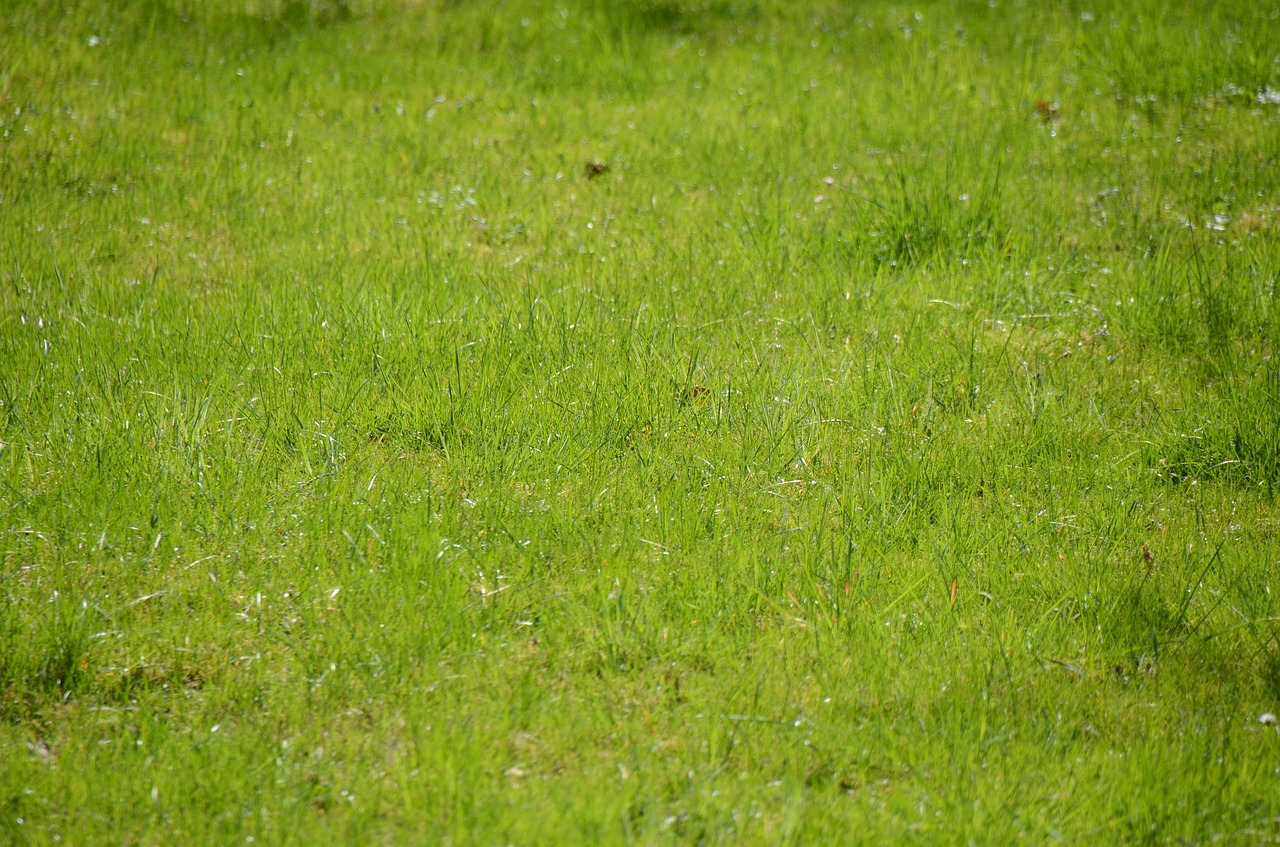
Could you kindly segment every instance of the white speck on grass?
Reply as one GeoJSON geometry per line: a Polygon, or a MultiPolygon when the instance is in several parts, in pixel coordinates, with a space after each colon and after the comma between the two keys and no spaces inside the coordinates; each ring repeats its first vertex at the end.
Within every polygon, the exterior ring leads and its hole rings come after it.
{"type": "Polygon", "coordinates": [[[1274,713],[1268,712],[1264,712],[1258,719],[1261,724],[1273,726],[1277,724],[1277,717],[1274,713]]]}

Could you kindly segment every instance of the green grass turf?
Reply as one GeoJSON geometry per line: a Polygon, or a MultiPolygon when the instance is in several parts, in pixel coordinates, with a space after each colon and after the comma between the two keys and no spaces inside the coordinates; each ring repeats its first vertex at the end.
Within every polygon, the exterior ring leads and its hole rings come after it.
{"type": "Polygon", "coordinates": [[[414,2],[124,0],[112,3],[3,0],[0,30],[0,841],[17,844],[600,843],[1259,843],[1280,838],[1280,734],[1259,717],[1280,710],[1280,551],[1274,486],[1280,481],[1280,316],[1280,20],[1270,4],[1245,1],[806,3],[777,0],[414,2]]]}

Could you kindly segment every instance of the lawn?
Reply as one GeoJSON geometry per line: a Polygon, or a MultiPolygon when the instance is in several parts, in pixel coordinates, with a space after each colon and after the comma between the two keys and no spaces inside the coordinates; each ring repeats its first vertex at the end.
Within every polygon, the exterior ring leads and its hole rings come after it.
{"type": "Polygon", "coordinates": [[[25,844],[1156,844],[1280,842],[1280,378],[1280,15],[1254,0],[951,0],[918,4],[781,0],[72,0],[0,0],[0,843],[25,844]]]}

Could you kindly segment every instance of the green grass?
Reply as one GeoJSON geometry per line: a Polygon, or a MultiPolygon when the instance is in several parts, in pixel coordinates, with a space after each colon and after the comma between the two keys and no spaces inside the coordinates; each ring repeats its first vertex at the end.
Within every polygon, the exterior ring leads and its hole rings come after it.
{"type": "Polygon", "coordinates": [[[1280,733],[1259,716],[1280,710],[1280,311],[1280,21],[1263,2],[790,3],[779,0],[455,3],[444,0],[131,0],[113,3],[6,2],[0,16],[0,841],[17,844],[328,843],[1259,843],[1280,840],[1280,733]]]}

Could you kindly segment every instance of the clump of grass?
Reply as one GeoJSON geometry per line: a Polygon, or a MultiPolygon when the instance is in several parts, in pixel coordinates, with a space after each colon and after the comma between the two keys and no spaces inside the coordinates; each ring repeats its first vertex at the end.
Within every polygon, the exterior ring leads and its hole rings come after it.
{"type": "Polygon", "coordinates": [[[24,693],[51,700],[61,700],[75,696],[92,687],[96,666],[93,656],[94,638],[90,630],[90,610],[84,605],[76,606],[55,589],[52,597],[47,599],[51,611],[34,622],[38,628],[33,632],[22,632],[19,622],[26,616],[13,615],[2,634],[5,646],[5,658],[0,667],[0,678],[12,696],[21,697],[24,693]]]}
{"type": "Polygon", "coordinates": [[[948,264],[999,251],[1007,246],[1000,192],[1000,168],[998,163],[980,178],[979,186],[971,195],[956,184],[948,168],[940,178],[925,171],[916,174],[900,167],[887,176],[882,184],[873,183],[868,194],[858,198],[864,205],[847,240],[869,254],[875,262],[895,266],[935,261],[948,264]]]}

